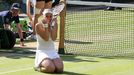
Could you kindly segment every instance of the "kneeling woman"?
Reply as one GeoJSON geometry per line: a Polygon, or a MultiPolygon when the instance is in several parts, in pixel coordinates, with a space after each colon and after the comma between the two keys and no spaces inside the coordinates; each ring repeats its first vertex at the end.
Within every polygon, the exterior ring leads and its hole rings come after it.
{"type": "Polygon", "coordinates": [[[54,19],[52,20],[52,10],[50,9],[45,9],[43,12],[43,20],[39,23],[36,24],[37,41],[37,48],[35,60],[35,70],[37,70],[43,72],[50,73],[59,72],[63,72],[63,62],[57,52],[55,48],[54,41],[56,40],[57,36],[57,19],[54,19]],[[50,22],[52,21],[52,23],[50,22]]]}

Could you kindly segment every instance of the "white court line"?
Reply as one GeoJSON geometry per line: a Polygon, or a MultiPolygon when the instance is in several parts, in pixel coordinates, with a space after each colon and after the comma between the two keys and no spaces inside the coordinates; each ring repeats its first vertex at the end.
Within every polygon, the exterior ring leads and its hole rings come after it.
{"type": "Polygon", "coordinates": [[[0,72],[0,75],[3,74],[10,73],[14,72],[27,70],[32,69],[34,68],[30,67],[28,68],[26,68],[15,70],[8,71],[4,72],[0,72]]]}

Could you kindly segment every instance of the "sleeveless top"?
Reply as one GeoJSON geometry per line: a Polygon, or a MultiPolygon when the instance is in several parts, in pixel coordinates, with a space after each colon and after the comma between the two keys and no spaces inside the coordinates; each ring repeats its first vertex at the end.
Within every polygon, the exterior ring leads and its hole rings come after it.
{"type": "Polygon", "coordinates": [[[54,42],[51,38],[51,36],[48,41],[45,41],[45,40],[41,38],[39,34],[36,34],[37,40],[37,50],[45,50],[46,51],[51,50],[55,50],[55,47],[54,42]]]}

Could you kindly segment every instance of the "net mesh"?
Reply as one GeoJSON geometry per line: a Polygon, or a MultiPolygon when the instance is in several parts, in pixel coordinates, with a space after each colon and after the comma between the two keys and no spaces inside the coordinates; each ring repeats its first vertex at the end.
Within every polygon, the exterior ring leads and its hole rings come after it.
{"type": "Polygon", "coordinates": [[[84,55],[89,56],[131,56],[131,58],[134,54],[134,5],[132,4],[124,4],[114,3],[98,2],[94,2],[68,1],[67,4],[66,18],[65,29],[65,50],[66,54],[84,55]],[[115,8],[111,10],[109,9],[106,9],[110,7],[115,8]]]}

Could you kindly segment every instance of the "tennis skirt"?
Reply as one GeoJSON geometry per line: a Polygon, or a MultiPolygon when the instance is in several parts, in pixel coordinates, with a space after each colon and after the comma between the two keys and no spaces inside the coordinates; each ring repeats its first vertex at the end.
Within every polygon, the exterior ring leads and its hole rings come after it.
{"type": "Polygon", "coordinates": [[[43,50],[38,50],[36,51],[35,62],[35,68],[39,68],[40,66],[40,64],[42,61],[43,60],[46,58],[53,59],[60,58],[59,55],[56,50],[51,50],[47,51],[43,50]]]}

